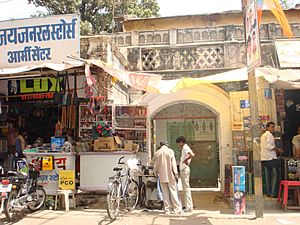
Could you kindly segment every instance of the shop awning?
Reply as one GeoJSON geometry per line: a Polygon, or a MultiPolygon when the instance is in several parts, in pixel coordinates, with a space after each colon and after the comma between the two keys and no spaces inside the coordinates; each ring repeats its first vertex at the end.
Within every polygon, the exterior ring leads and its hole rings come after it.
{"type": "Polygon", "coordinates": [[[104,70],[105,72],[121,81],[130,86],[140,90],[152,92],[158,92],[159,83],[160,83],[162,76],[154,74],[142,73],[132,72],[121,69],[115,68],[113,66],[99,60],[85,60],[79,59],[81,60],[73,60],[69,62],[65,62],[60,64],[49,63],[45,63],[40,65],[30,66],[31,65],[15,68],[0,69],[0,79],[10,79],[15,78],[36,76],[36,73],[32,74],[29,72],[38,69],[47,68],[56,71],[63,71],[65,70],[83,66],[87,63],[98,67],[104,70]]]}
{"type": "Polygon", "coordinates": [[[84,64],[83,62],[77,61],[69,61],[71,62],[60,63],[62,64],[50,63],[42,63],[44,64],[30,66],[30,65],[25,66],[16,68],[12,68],[0,69],[0,78],[3,77],[13,77],[13,75],[19,74],[31,71],[38,69],[42,69],[45,68],[57,71],[62,71],[73,68],[83,66],[84,64]]]}
{"type": "Polygon", "coordinates": [[[116,68],[109,64],[99,60],[86,60],[87,63],[90,64],[97,66],[103,69],[105,72],[121,81],[130,86],[136,89],[145,91],[154,92],[158,92],[159,90],[159,85],[162,78],[162,76],[154,74],[144,73],[131,72],[129,71],[116,68]]]}
{"type": "Polygon", "coordinates": [[[292,40],[287,40],[285,41],[275,41],[275,44],[278,57],[280,66],[282,68],[295,68],[299,67],[300,69],[300,41],[292,40]]]}
{"type": "MultiPolygon", "coordinates": [[[[205,77],[201,78],[183,78],[175,80],[161,80],[159,87],[159,93],[172,93],[180,90],[186,88],[199,84],[208,83],[220,83],[229,82],[244,81],[248,80],[247,67],[243,68],[205,77]]],[[[256,69],[256,77],[264,77],[268,82],[273,83],[279,87],[277,88],[290,89],[297,89],[300,87],[299,83],[295,81],[300,81],[300,70],[281,70],[268,67],[262,67],[256,69]]]]}

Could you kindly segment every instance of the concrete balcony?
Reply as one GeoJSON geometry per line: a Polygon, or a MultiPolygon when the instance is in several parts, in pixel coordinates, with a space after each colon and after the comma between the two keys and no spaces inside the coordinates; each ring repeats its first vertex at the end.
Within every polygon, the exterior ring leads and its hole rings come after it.
{"type": "MultiPolygon", "coordinates": [[[[140,46],[163,45],[168,45],[195,44],[209,42],[218,42],[236,40],[244,40],[244,30],[243,26],[229,25],[228,26],[186,29],[169,30],[161,31],[146,31],[132,32],[118,33],[114,35],[114,40],[116,45],[120,47],[131,46],[140,46]]],[[[277,24],[271,23],[273,24],[262,24],[260,27],[260,36],[261,40],[287,39],[282,34],[281,27],[277,24]]],[[[290,24],[295,38],[300,38],[300,24],[299,23],[295,24],[290,24]]]]}

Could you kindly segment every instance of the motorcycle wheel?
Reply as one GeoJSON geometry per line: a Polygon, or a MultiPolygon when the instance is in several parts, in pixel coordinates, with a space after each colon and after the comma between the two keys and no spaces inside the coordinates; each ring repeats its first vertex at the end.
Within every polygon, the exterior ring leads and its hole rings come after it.
{"type": "Polygon", "coordinates": [[[14,210],[14,206],[17,200],[17,191],[13,191],[9,193],[9,195],[8,199],[5,199],[4,204],[4,212],[6,217],[9,221],[13,221],[14,218],[16,218],[17,211],[14,210]]]}
{"type": "Polygon", "coordinates": [[[32,212],[38,211],[38,210],[42,208],[45,202],[46,198],[46,194],[45,190],[41,187],[38,187],[35,192],[31,193],[31,195],[33,199],[33,201],[29,202],[28,205],[28,209],[32,212]]]}

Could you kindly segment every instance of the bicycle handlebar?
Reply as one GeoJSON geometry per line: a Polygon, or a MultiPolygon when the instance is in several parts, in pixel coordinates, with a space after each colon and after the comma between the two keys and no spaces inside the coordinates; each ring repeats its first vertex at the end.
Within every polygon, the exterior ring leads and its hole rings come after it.
{"type": "Polygon", "coordinates": [[[125,162],[122,162],[122,159],[126,158],[123,156],[119,158],[118,163],[119,164],[125,164],[125,162]]]}

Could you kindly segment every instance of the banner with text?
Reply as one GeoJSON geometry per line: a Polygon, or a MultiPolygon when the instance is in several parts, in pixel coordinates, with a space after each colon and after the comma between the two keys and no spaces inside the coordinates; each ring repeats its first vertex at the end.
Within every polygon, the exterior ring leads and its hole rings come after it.
{"type": "Polygon", "coordinates": [[[246,37],[246,41],[247,63],[247,67],[249,72],[260,66],[261,61],[260,50],[259,29],[257,14],[257,4],[256,0],[249,0],[245,11],[245,20],[244,24],[245,24],[246,37]]]}
{"type": "Polygon", "coordinates": [[[66,56],[74,56],[79,57],[80,45],[80,23],[78,15],[64,15],[16,20],[4,21],[0,22],[0,50],[1,54],[0,59],[0,68],[14,68],[29,65],[39,65],[45,62],[60,63],[71,60],[66,56]]]}
{"type": "Polygon", "coordinates": [[[64,82],[63,78],[56,79],[58,78],[43,77],[43,78],[28,79],[10,80],[8,82],[8,95],[11,96],[17,96],[21,98],[21,100],[36,100],[53,99],[53,96],[54,92],[60,92],[64,87],[64,82]]]}

